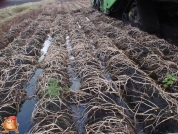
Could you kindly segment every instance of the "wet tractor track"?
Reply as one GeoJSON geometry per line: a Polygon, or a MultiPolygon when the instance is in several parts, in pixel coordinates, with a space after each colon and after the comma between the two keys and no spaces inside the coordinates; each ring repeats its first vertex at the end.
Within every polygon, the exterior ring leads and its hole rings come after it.
{"type": "MultiPolygon", "coordinates": [[[[0,64],[1,68],[0,75],[0,123],[4,121],[4,117],[11,115],[16,115],[21,127],[23,122],[28,124],[28,128],[19,128],[20,134],[26,132],[30,134],[45,133],[123,133],[131,134],[142,133],[173,133],[178,132],[178,112],[177,87],[176,82],[171,88],[164,90],[161,85],[161,82],[168,74],[173,73],[177,76],[177,58],[178,48],[162,39],[141,31],[137,28],[126,25],[119,21],[106,16],[101,13],[90,8],[90,3],[86,1],[81,1],[75,2],[70,1],[66,2],[59,2],[49,6],[34,20],[26,20],[11,29],[4,36],[3,43],[8,46],[0,51],[0,64]],[[28,106],[33,108],[33,112],[29,113],[30,109],[25,108],[28,106]],[[43,48],[43,44],[48,42],[47,49],[43,48]],[[32,99],[32,105],[27,104],[32,99]],[[25,121],[24,116],[28,116],[25,121]]],[[[0,131],[4,131],[1,125],[0,131]]]]}

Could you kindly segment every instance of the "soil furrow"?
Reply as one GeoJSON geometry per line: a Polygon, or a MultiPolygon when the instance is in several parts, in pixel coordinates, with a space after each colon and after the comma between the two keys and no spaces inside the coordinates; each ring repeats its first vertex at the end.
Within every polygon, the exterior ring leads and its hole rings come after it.
{"type": "MultiPolygon", "coordinates": [[[[83,118],[87,118],[86,121],[87,126],[86,127],[86,133],[92,133],[95,131],[106,133],[111,133],[119,131],[119,132],[134,133],[134,127],[131,120],[129,118],[125,113],[125,112],[124,108],[118,105],[117,98],[113,93],[116,92],[111,83],[107,80],[105,75],[102,71],[102,66],[100,61],[98,61],[93,52],[94,51],[92,45],[89,41],[85,36],[85,34],[78,26],[77,22],[78,18],[76,18],[74,23],[69,26],[71,26],[75,25],[76,26],[72,28],[78,30],[72,31],[71,38],[71,45],[73,46],[74,64],[74,68],[81,69],[79,70],[75,70],[80,78],[81,78],[81,86],[80,90],[84,91],[85,93],[90,94],[93,96],[90,100],[87,96],[87,99],[84,104],[80,102],[80,106],[81,105],[87,104],[86,107],[83,118]],[[98,126],[100,122],[105,123],[105,125],[112,123],[116,125],[116,128],[112,128],[110,130],[108,125],[108,128],[103,125],[103,126],[96,128],[95,129],[96,124],[98,126]],[[114,107],[118,108],[116,112],[114,108],[114,107]],[[129,127],[129,130],[126,129],[126,126],[129,127]],[[101,118],[97,115],[102,115],[102,117],[101,118]],[[111,121],[107,119],[112,118],[111,121]],[[95,98],[94,101],[92,98],[95,98]],[[92,113],[95,112],[95,114],[92,113]],[[107,107],[110,106],[112,107],[107,107]]],[[[83,98],[82,101],[83,103],[83,98]]]]}
{"type": "MultiPolygon", "coordinates": [[[[89,25],[87,27],[87,20],[80,16],[78,19],[80,23],[87,32],[89,35],[89,37],[92,37],[92,35],[95,35],[95,38],[91,38],[89,38],[94,40],[95,46],[96,48],[100,48],[101,50],[96,54],[102,59],[105,53],[107,57],[102,60],[106,60],[106,67],[111,75],[111,78],[116,82],[119,89],[123,91],[123,92],[126,96],[127,100],[128,98],[132,99],[127,103],[130,103],[131,109],[133,108],[133,112],[135,113],[136,120],[140,121],[144,121],[144,125],[142,126],[146,128],[145,132],[149,133],[152,131],[166,132],[167,130],[163,128],[172,122],[177,122],[175,121],[177,120],[173,121],[175,117],[169,115],[172,113],[168,107],[167,106],[172,104],[171,100],[168,105],[167,100],[171,97],[165,98],[164,96],[160,96],[160,94],[164,92],[161,91],[163,90],[156,86],[156,84],[150,79],[149,79],[145,73],[137,68],[122,52],[118,50],[110,39],[106,37],[99,36],[100,34],[96,32],[95,33],[91,32],[97,30],[93,27],[89,27],[91,28],[90,32],[88,29],[89,25]],[[160,128],[158,121],[159,122],[161,123],[165,118],[167,116],[173,117],[171,120],[168,120],[163,123],[160,128]],[[162,110],[163,109],[167,109],[166,112],[161,112],[162,110]],[[153,127],[151,126],[155,123],[153,122],[157,122],[153,127]],[[167,111],[168,109],[169,113],[168,115],[167,111]],[[160,116],[160,113],[164,114],[160,116]],[[154,113],[154,115],[152,114],[150,113],[154,113]],[[111,54],[113,55],[108,55],[111,54]],[[156,100],[154,99],[157,98],[156,100]],[[160,104],[161,101],[161,106],[160,104]]],[[[176,100],[174,103],[174,108],[172,107],[175,111],[176,113],[176,100]]],[[[171,124],[168,128],[168,130],[173,127],[172,126],[171,124]]],[[[173,131],[176,127],[176,124],[173,129],[173,131]]]]}
{"type": "MultiPolygon", "coordinates": [[[[90,8],[90,1],[86,0],[72,0],[67,1],[61,0],[52,3],[43,7],[42,12],[33,20],[26,20],[13,27],[4,38],[8,46],[0,51],[0,123],[2,123],[5,117],[12,115],[17,116],[20,125],[19,129],[20,134],[28,130],[28,134],[57,133],[85,134],[96,133],[133,134],[170,133],[177,132],[178,120],[177,101],[177,83],[166,89],[162,88],[162,82],[169,74],[174,73],[178,78],[177,53],[177,48],[162,39],[141,31],[137,28],[133,27],[90,8]],[[27,105],[34,98],[33,105],[27,105]],[[22,117],[27,114],[24,124],[22,117]],[[33,108],[33,112],[29,114],[28,110],[32,111],[33,108]],[[29,109],[23,110],[29,106],[29,109]],[[32,123],[29,119],[32,118],[32,123]]],[[[0,131],[4,130],[1,125],[0,131]]]]}
{"type": "Polygon", "coordinates": [[[63,36],[65,32],[61,31],[63,30],[63,26],[59,23],[61,20],[60,14],[58,14],[53,24],[52,23],[53,28],[51,28],[52,36],[52,42],[50,46],[47,54],[44,60],[41,64],[41,66],[44,70],[42,74],[39,79],[36,93],[39,98],[39,100],[33,113],[32,117],[35,124],[29,132],[30,133],[62,133],[60,132],[77,133],[74,131],[76,131],[74,127],[73,126],[73,121],[71,120],[72,116],[72,110],[69,105],[69,101],[65,101],[65,97],[71,95],[69,88],[70,86],[69,77],[67,73],[67,65],[68,55],[67,50],[66,50],[64,41],[63,36]],[[53,126],[51,129],[51,125],[53,126]],[[48,124],[45,123],[48,122],[48,124]]]}
{"type": "MultiPolygon", "coordinates": [[[[37,58],[40,54],[41,45],[44,41],[48,32],[41,32],[41,29],[37,29],[32,37],[28,39],[27,44],[23,44],[24,46],[22,47],[18,46],[18,42],[16,46],[14,45],[7,47],[1,51],[1,57],[6,59],[8,63],[9,66],[1,70],[2,77],[0,84],[0,90],[2,97],[0,98],[2,98],[0,102],[1,105],[0,110],[1,118],[6,117],[10,115],[17,115],[20,109],[21,104],[28,98],[27,94],[25,90],[26,86],[33,75],[36,69],[35,65],[37,64],[37,58]],[[38,43],[30,41],[34,40],[38,41],[38,43]]],[[[2,131],[2,125],[0,128],[2,131]]],[[[50,24],[48,22],[48,24],[46,26],[50,24]]],[[[2,123],[2,118],[1,121],[2,123]]]]}
{"type": "MultiPolygon", "coordinates": [[[[113,40],[118,48],[123,50],[123,51],[127,56],[138,64],[140,69],[141,69],[145,72],[153,79],[157,81],[157,83],[162,85],[162,82],[165,77],[169,74],[174,73],[177,77],[177,71],[178,67],[176,63],[173,60],[173,62],[166,60],[163,59],[159,56],[160,55],[151,50],[150,47],[146,47],[135,40],[134,39],[123,32],[124,28],[121,30],[111,25],[101,21],[102,22],[99,22],[95,23],[97,28],[99,29],[96,29],[102,32],[102,33],[106,35],[113,40]]],[[[176,88],[177,88],[176,84],[175,86],[171,86],[173,87],[166,90],[169,92],[177,92],[176,88]]]]}
{"type": "Polygon", "coordinates": [[[3,37],[3,41],[1,42],[5,45],[3,46],[6,46],[10,43],[16,38],[18,37],[19,33],[25,31],[26,27],[28,27],[32,22],[32,20],[30,19],[26,20],[25,20],[16,26],[10,29],[8,33],[6,33],[3,37]]]}
{"type": "Polygon", "coordinates": [[[149,34],[129,25],[124,25],[123,22],[119,21],[115,19],[112,19],[104,15],[100,15],[96,13],[96,17],[92,16],[90,17],[93,22],[97,24],[99,24],[100,20],[101,22],[103,21],[106,23],[118,28],[120,32],[118,33],[122,33],[122,34],[130,37],[134,39],[140,44],[144,46],[149,47],[154,53],[158,55],[165,60],[167,60],[178,63],[177,58],[178,60],[177,56],[178,50],[177,46],[174,45],[169,43],[163,39],[159,39],[157,36],[153,35],[149,35],[149,34]],[[99,16],[101,17],[97,17],[97,15],[99,16]]]}

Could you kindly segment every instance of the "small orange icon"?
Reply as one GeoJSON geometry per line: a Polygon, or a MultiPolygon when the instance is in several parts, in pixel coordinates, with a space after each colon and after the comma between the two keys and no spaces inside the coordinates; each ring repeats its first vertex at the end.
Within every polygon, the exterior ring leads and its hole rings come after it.
{"type": "Polygon", "coordinates": [[[7,118],[3,118],[6,120],[1,124],[5,130],[2,132],[8,133],[10,131],[16,131],[14,132],[19,133],[18,130],[19,123],[18,125],[17,120],[18,119],[14,116],[10,116],[7,118]]]}

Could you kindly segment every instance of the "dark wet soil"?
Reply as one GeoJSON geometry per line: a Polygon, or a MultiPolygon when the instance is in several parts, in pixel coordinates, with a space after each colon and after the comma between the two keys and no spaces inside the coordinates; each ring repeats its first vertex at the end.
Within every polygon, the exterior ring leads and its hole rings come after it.
{"type": "MultiPolygon", "coordinates": [[[[33,99],[26,100],[23,104],[21,108],[19,114],[18,112],[17,117],[19,125],[18,129],[20,134],[24,134],[24,133],[29,131],[32,126],[31,118],[33,110],[34,110],[35,105],[37,102],[36,98],[31,98],[33,99]]],[[[34,75],[26,86],[27,95],[30,96],[32,96],[34,93],[36,89],[37,84],[37,80],[39,76],[42,72],[42,69],[38,69],[36,70],[34,75]]],[[[15,134],[15,132],[10,132],[10,134],[15,134]]]]}

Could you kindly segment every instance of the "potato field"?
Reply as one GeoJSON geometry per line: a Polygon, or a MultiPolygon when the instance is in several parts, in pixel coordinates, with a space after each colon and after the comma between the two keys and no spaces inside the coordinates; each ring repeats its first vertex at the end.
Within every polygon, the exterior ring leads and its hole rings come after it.
{"type": "MultiPolygon", "coordinates": [[[[17,115],[20,113],[27,113],[31,106],[28,104],[26,109],[22,109],[26,101],[35,100],[32,111],[29,115],[29,127],[24,130],[20,130],[23,123],[19,122],[19,134],[104,134],[159,134],[174,133],[178,132],[178,84],[177,80],[178,72],[178,47],[154,35],[151,35],[119,20],[110,17],[92,8],[89,0],[79,0],[71,1],[59,1],[41,8],[42,12],[34,19],[27,19],[16,25],[12,26],[10,30],[2,35],[3,39],[0,43],[7,47],[0,49],[0,124],[3,123],[5,117],[13,115],[17,116],[17,121],[21,120],[25,122],[28,119],[17,115]],[[39,70],[41,70],[39,77],[33,77],[39,70]],[[28,88],[30,81],[34,78],[37,80],[30,83],[32,87],[28,88]]],[[[4,129],[0,125],[0,134],[4,129]]]]}

